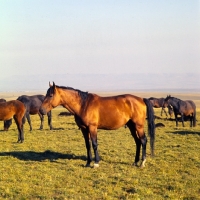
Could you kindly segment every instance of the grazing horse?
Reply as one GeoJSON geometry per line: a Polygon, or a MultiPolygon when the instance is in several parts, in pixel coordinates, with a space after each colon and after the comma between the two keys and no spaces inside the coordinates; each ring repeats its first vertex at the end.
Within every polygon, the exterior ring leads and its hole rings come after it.
{"type": "Polygon", "coordinates": [[[23,124],[25,123],[25,119],[24,114],[25,116],[26,109],[23,103],[17,100],[10,100],[12,101],[2,102],[0,104],[0,120],[9,120],[13,117],[17,126],[19,134],[18,135],[18,142],[22,142],[24,141],[23,124]]]}
{"type": "MultiPolygon", "coordinates": [[[[17,97],[17,100],[21,101],[25,106],[26,108],[26,117],[30,127],[30,131],[32,131],[32,126],[31,122],[30,115],[33,115],[38,114],[40,118],[41,122],[40,129],[41,130],[43,129],[44,117],[44,115],[40,113],[40,111],[39,110],[45,97],[44,95],[35,95],[31,96],[24,95],[17,97]]],[[[51,112],[50,110],[47,114],[48,118],[48,124],[50,128],[51,131],[52,129],[52,123],[51,116],[51,112]]]]}
{"type": "Polygon", "coordinates": [[[101,97],[95,94],[82,91],[68,87],[58,86],[53,82],[53,86],[49,84],[50,88],[48,90],[45,98],[42,104],[40,109],[43,114],[48,112],[59,105],[61,105],[64,107],[74,115],[76,123],[81,130],[84,137],[87,151],[87,160],[86,167],[89,167],[92,160],[90,140],[91,139],[95,157],[94,167],[98,167],[100,159],[97,148],[97,129],[114,130],[119,128],[125,125],[129,128],[132,135],[134,139],[136,144],[136,148],[135,165],[139,162],[140,153],[140,149],[142,145],[142,158],[141,167],[145,167],[144,166],[146,159],[146,150],[147,138],[144,132],[144,128],[146,121],[146,115],[147,113],[148,125],[148,131],[150,136],[150,140],[151,152],[153,156],[155,132],[154,113],[153,108],[149,100],[138,97],[133,95],[127,94],[115,96],[107,97],[101,97]]]}
{"type": "Polygon", "coordinates": [[[168,108],[168,112],[170,116],[170,118],[171,118],[173,114],[173,110],[171,106],[168,106],[168,105],[164,107],[163,105],[164,103],[164,98],[160,98],[150,97],[149,99],[151,103],[154,108],[161,108],[161,117],[163,112],[164,111],[166,115],[167,118],[168,116],[168,115],[165,109],[166,107],[168,108]]]}
{"type": "MultiPolygon", "coordinates": [[[[5,120],[4,123],[4,131],[8,131],[8,130],[12,123],[12,119],[8,119],[10,120],[5,120]]],[[[4,99],[0,99],[0,103],[3,102],[5,103],[7,101],[4,99]]]]}
{"type": "Polygon", "coordinates": [[[170,95],[165,98],[163,106],[171,105],[173,108],[175,117],[176,125],[177,127],[178,125],[178,119],[177,115],[181,115],[182,126],[184,127],[184,117],[186,117],[186,116],[190,118],[190,127],[195,127],[196,125],[196,106],[194,102],[190,100],[188,100],[184,101],[174,97],[171,97],[170,95]]]}

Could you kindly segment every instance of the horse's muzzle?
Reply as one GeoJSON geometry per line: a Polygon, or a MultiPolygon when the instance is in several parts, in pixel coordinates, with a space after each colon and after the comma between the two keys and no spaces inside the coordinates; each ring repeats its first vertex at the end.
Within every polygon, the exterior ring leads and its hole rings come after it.
{"type": "Polygon", "coordinates": [[[46,109],[45,109],[41,107],[40,107],[39,111],[42,115],[46,115],[47,111],[46,113],[46,109]]]}

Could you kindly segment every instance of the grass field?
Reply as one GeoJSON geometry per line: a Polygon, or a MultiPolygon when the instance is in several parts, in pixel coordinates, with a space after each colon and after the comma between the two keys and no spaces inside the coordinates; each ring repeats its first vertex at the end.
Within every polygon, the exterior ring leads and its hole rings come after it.
{"type": "MultiPolygon", "coordinates": [[[[72,116],[64,117],[57,116],[59,113],[66,110],[60,107],[53,110],[53,125],[55,130],[50,131],[47,125],[47,116],[45,120],[44,130],[38,130],[40,123],[38,115],[31,116],[33,131],[29,131],[28,123],[25,124],[25,142],[21,144],[16,143],[17,139],[17,129],[14,122],[8,132],[0,131],[1,138],[0,141],[0,199],[176,199],[191,200],[200,199],[200,108],[197,109],[197,125],[194,129],[189,127],[189,122],[186,123],[186,127],[183,128],[180,123],[178,128],[175,127],[175,122],[162,119],[156,119],[156,123],[160,122],[166,125],[156,130],[155,157],[150,157],[150,147],[148,142],[147,147],[147,158],[146,167],[142,169],[137,167],[132,166],[135,155],[135,143],[127,128],[123,127],[114,131],[110,131],[98,130],[99,153],[101,158],[100,167],[96,169],[92,168],[85,168],[86,160],[86,151],[83,137],[80,131],[77,127],[72,116]]],[[[160,115],[160,109],[155,110],[156,115],[160,115]]],[[[3,121],[1,123],[2,128],[3,130],[3,121]]]]}

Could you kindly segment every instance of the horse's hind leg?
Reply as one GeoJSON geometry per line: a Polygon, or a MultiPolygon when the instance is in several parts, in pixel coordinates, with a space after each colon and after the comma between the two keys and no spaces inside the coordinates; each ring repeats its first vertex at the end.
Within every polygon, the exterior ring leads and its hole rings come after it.
{"type": "Polygon", "coordinates": [[[30,131],[32,131],[32,126],[30,116],[28,112],[27,111],[26,116],[27,120],[30,127],[30,131]]]}
{"type": "Polygon", "coordinates": [[[139,138],[137,133],[136,130],[136,124],[131,121],[130,120],[127,124],[128,128],[129,128],[132,135],[135,141],[136,145],[136,152],[134,165],[138,166],[137,165],[138,161],[139,163],[140,157],[140,152],[141,146],[142,142],[141,144],[141,139],[139,138]]]}
{"type": "Polygon", "coordinates": [[[24,139],[23,126],[23,117],[17,116],[15,114],[14,119],[18,129],[18,141],[16,142],[21,143],[19,142],[23,143],[24,139]]]}
{"type": "Polygon", "coordinates": [[[130,127],[131,132],[136,142],[137,147],[136,152],[136,157],[135,161],[137,161],[139,156],[140,150],[141,144],[142,146],[142,160],[141,167],[144,167],[145,166],[146,158],[146,151],[147,137],[145,135],[144,130],[144,126],[140,124],[133,124],[132,122],[132,125],[129,125],[130,127]],[[133,130],[133,126],[135,127],[133,130]]]}
{"type": "Polygon", "coordinates": [[[99,157],[98,150],[97,145],[98,147],[97,138],[97,127],[95,126],[90,126],[89,129],[90,137],[92,142],[92,146],[94,151],[95,159],[94,167],[99,167],[99,163],[100,159],[99,157]]]}
{"type": "Polygon", "coordinates": [[[189,116],[190,122],[190,127],[194,126],[193,125],[193,118],[194,118],[193,114],[189,116]]]}
{"type": "Polygon", "coordinates": [[[197,126],[196,125],[196,110],[193,114],[193,127],[197,126]]]}

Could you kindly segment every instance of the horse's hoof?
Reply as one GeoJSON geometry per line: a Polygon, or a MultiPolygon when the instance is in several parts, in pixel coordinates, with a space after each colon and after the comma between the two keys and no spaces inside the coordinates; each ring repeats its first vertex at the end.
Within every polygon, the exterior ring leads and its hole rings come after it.
{"type": "Polygon", "coordinates": [[[84,166],[86,167],[90,167],[90,163],[88,163],[84,166]]]}
{"type": "Polygon", "coordinates": [[[138,167],[139,167],[138,162],[134,162],[133,165],[133,166],[138,167]]]}
{"type": "Polygon", "coordinates": [[[143,161],[142,162],[140,166],[140,168],[144,168],[145,166],[146,159],[143,161]]]}
{"type": "Polygon", "coordinates": [[[99,164],[98,163],[94,163],[94,168],[98,168],[99,166],[99,164]]]}

